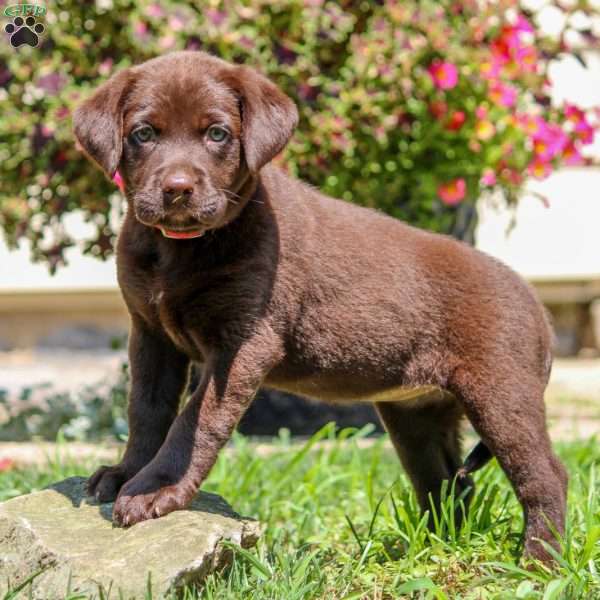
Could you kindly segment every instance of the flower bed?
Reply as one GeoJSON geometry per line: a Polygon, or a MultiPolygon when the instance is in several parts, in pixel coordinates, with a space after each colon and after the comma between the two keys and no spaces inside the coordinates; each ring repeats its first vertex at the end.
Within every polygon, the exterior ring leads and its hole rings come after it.
{"type": "Polygon", "coordinates": [[[308,0],[274,0],[185,2],[99,2],[94,9],[84,3],[65,0],[49,11],[40,47],[15,49],[6,43],[0,50],[0,177],[3,183],[0,222],[11,244],[27,237],[37,259],[47,260],[53,269],[64,260],[63,249],[75,243],[63,225],[66,214],[81,209],[94,227],[82,249],[103,258],[112,252],[115,234],[109,199],[117,188],[92,167],[75,147],[69,117],[77,104],[114,71],[169,50],[202,48],[226,59],[258,66],[296,99],[301,111],[300,127],[280,164],[334,196],[378,208],[422,227],[469,238],[474,224],[473,204],[483,191],[501,189],[509,202],[516,202],[527,176],[543,178],[560,165],[586,164],[585,147],[593,141],[600,114],[571,105],[553,106],[548,68],[555,58],[570,52],[583,59],[576,47],[597,41],[584,15],[599,15],[590,2],[547,2],[565,18],[564,31],[550,39],[538,28],[536,15],[514,0],[391,0],[371,2],[308,0]]]}

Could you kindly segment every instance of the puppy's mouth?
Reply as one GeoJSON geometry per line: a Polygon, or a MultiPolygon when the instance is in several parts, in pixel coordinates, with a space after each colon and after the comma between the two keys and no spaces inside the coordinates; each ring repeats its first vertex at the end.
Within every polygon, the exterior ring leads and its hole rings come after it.
{"type": "Polygon", "coordinates": [[[160,230],[163,236],[167,238],[173,239],[184,240],[197,238],[203,236],[206,230],[205,228],[199,229],[170,229],[164,226],[160,225],[156,225],[155,227],[160,230]]]}

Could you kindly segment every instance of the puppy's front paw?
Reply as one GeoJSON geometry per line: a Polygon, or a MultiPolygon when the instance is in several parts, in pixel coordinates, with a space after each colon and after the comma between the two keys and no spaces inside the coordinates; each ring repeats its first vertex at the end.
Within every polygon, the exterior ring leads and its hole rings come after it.
{"type": "Polygon", "coordinates": [[[93,496],[99,503],[110,502],[115,500],[121,488],[126,481],[132,477],[133,473],[129,472],[122,464],[111,466],[102,466],[88,479],[86,487],[88,495],[93,496]]]}
{"type": "Polygon", "coordinates": [[[141,473],[132,479],[121,489],[113,510],[113,521],[121,526],[128,527],[145,520],[161,517],[171,512],[185,508],[191,502],[196,490],[192,487],[186,485],[182,482],[174,483],[165,483],[166,477],[152,476],[141,473]]]}

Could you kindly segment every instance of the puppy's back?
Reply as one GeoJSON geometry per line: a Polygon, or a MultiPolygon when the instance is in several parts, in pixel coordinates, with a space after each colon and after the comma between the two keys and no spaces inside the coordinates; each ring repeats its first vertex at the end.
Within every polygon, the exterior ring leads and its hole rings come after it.
{"type": "Polygon", "coordinates": [[[325,196],[310,186],[289,178],[277,169],[268,167],[266,180],[280,229],[282,260],[295,275],[314,302],[328,302],[335,297],[339,311],[349,318],[353,315],[379,323],[377,315],[388,313],[402,326],[397,335],[434,338],[437,344],[446,344],[454,353],[487,355],[490,360],[526,361],[541,379],[547,380],[551,361],[552,332],[547,315],[534,290],[518,274],[496,259],[453,238],[421,230],[374,210],[325,196]]]}

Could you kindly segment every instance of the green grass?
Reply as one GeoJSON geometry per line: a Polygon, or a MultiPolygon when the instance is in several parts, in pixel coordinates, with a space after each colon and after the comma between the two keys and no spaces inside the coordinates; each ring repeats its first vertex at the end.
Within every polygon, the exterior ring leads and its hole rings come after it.
{"type": "MultiPolygon", "coordinates": [[[[525,571],[520,564],[522,513],[508,482],[495,462],[476,475],[478,491],[462,529],[456,530],[449,500],[434,532],[428,531],[407,480],[384,437],[365,449],[356,442],[367,432],[344,430],[336,436],[329,426],[303,445],[294,444],[284,436],[273,441],[269,453],[259,452],[250,440],[237,435],[230,451],[222,454],[203,489],[223,495],[239,513],[261,519],[267,530],[256,548],[248,552],[235,548],[232,567],[209,577],[201,591],[186,590],[185,600],[213,599],[294,600],[317,598],[332,600],[404,598],[425,599],[486,599],[567,600],[600,598],[600,483],[594,469],[600,458],[600,448],[595,440],[557,444],[557,449],[571,474],[568,524],[558,568],[551,571],[537,564],[525,571]],[[328,438],[328,444],[315,443],[328,438]]],[[[0,500],[37,489],[66,476],[89,473],[93,465],[50,461],[46,469],[13,470],[0,475],[0,500]]]]}

